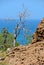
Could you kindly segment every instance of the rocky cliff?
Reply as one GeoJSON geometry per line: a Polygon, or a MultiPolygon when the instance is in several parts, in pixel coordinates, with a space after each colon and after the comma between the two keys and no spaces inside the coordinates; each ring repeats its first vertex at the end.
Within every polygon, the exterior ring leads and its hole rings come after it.
{"type": "Polygon", "coordinates": [[[43,18],[37,28],[35,34],[34,32],[32,43],[39,42],[39,41],[43,41],[44,39],[44,18],[43,18]]]}
{"type": "Polygon", "coordinates": [[[34,32],[32,43],[27,46],[23,46],[15,47],[15,48],[11,50],[12,51],[8,53],[6,58],[5,61],[8,61],[8,65],[44,65],[44,18],[43,18],[37,28],[35,34],[34,32]]]}

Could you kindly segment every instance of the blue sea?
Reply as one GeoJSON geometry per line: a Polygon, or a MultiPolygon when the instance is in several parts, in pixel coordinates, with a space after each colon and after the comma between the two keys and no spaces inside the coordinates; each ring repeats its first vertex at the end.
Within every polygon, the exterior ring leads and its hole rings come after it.
{"type": "MultiPolygon", "coordinates": [[[[7,28],[8,32],[12,33],[13,34],[14,33],[14,29],[17,23],[19,23],[19,20],[15,19],[17,20],[0,20],[0,33],[2,29],[3,28],[7,28]]],[[[28,30],[28,34],[33,34],[36,30],[37,27],[40,22],[40,20],[25,20],[24,23],[24,27],[28,30]]],[[[24,33],[21,29],[21,31],[17,39],[17,41],[24,45],[27,41],[26,42],[26,38],[24,38],[24,33]]]]}

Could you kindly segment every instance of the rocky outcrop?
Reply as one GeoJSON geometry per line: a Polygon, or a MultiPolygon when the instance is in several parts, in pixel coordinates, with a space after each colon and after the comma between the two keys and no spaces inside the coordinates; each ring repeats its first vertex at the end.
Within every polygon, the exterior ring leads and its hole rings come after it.
{"type": "Polygon", "coordinates": [[[30,44],[27,46],[23,46],[15,47],[15,48],[11,50],[12,51],[7,54],[7,58],[5,60],[7,61],[8,58],[8,65],[44,65],[44,19],[42,19],[40,24],[38,26],[35,33],[34,34],[32,43],[34,44],[30,44]]]}
{"type": "Polygon", "coordinates": [[[8,59],[8,65],[44,65],[44,41],[40,41],[42,42],[38,42],[34,44],[29,44],[28,46],[24,46],[16,47],[14,49],[13,48],[11,52],[7,54],[7,57],[9,58],[6,58],[6,62],[7,60],[8,59]]]}
{"type": "Polygon", "coordinates": [[[32,43],[39,42],[39,41],[43,41],[44,39],[44,18],[43,18],[37,28],[35,34],[34,32],[32,43]]]}

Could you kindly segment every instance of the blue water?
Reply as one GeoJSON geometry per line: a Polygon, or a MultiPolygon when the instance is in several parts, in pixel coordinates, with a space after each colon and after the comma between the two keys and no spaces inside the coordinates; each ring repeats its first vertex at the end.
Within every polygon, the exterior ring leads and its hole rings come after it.
{"type": "MultiPolygon", "coordinates": [[[[15,27],[18,22],[19,24],[19,20],[0,20],[0,33],[2,29],[3,28],[7,28],[9,32],[13,34],[14,30],[15,27]]],[[[36,30],[37,27],[40,22],[40,20],[25,20],[24,23],[25,26],[23,27],[27,28],[28,32],[28,34],[33,34],[36,30]]],[[[26,42],[26,38],[24,38],[24,33],[21,29],[21,31],[17,39],[17,41],[21,43],[21,44],[25,44],[26,42]]]]}

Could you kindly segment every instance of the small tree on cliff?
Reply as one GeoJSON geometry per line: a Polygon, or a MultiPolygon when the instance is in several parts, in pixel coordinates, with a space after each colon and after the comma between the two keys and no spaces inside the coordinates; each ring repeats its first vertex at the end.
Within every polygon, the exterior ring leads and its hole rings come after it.
{"type": "Polygon", "coordinates": [[[7,40],[8,32],[6,28],[3,28],[2,31],[3,37],[3,39],[4,47],[7,42],[7,40]]]}
{"type": "Polygon", "coordinates": [[[19,35],[21,30],[25,31],[26,33],[25,25],[24,27],[24,22],[26,15],[26,11],[25,11],[21,13],[20,12],[19,17],[20,23],[16,25],[15,29],[14,30],[14,46],[16,46],[16,40],[18,36],[19,35]]]}

